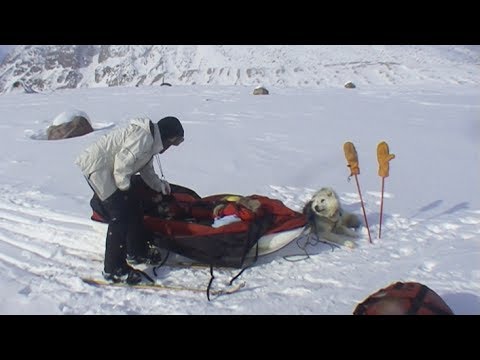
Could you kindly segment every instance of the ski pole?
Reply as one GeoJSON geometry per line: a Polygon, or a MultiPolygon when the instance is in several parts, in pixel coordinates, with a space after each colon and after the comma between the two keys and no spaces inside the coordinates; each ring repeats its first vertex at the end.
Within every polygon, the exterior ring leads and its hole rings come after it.
{"type": "Polygon", "coordinates": [[[395,154],[389,154],[389,148],[387,143],[383,141],[378,144],[377,149],[377,157],[379,165],[379,169],[378,174],[382,178],[381,199],[380,212],[379,227],[379,231],[378,238],[381,239],[381,234],[383,215],[383,207],[384,191],[384,187],[385,177],[389,177],[389,161],[395,158],[395,154]]]}
{"type": "Polygon", "coordinates": [[[345,155],[348,165],[347,165],[350,169],[351,173],[349,177],[354,176],[355,178],[359,195],[363,212],[365,222],[367,229],[370,244],[372,241],[368,223],[366,213],[362,196],[358,179],[357,175],[361,174],[360,173],[358,157],[356,150],[352,142],[345,142],[343,147],[345,155]]]}

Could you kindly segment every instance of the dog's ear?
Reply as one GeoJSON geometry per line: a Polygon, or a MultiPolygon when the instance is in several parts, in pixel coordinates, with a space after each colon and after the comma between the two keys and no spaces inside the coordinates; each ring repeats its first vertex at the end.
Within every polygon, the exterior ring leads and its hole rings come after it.
{"type": "Polygon", "coordinates": [[[332,197],[334,192],[333,191],[330,187],[322,187],[324,188],[320,189],[319,193],[322,193],[323,192],[326,196],[331,197],[332,197]]]}

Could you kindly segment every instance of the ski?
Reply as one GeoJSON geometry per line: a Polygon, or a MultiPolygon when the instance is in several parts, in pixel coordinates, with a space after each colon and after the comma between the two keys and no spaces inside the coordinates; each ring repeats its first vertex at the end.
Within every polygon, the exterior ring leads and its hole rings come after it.
{"type": "MultiPolygon", "coordinates": [[[[210,264],[198,262],[188,261],[175,261],[173,262],[168,262],[160,266],[156,265],[148,265],[156,269],[165,268],[176,268],[199,269],[210,269],[210,264]]],[[[213,268],[221,270],[224,269],[228,270],[230,269],[234,270],[239,268],[230,267],[226,266],[216,266],[213,268]]],[[[102,263],[105,261],[99,258],[89,259],[96,263],[102,263]]],[[[137,266],[139,264],[130,264],[129,264],[133,266],[137,266]]],[[[128,263],[128,259],[127,262],[128,263]]]]}
{"type": "MultiPolygon", "coordinates": [[[[88,278],[80,278],[85,283],[94,286],[102,287],[106,286],[119,287],[133,288],[137,289],[160,290],[184,291],[197,292],[205,292],[208,290],[199,288],[185,286],[181,286],[169,285],[158,283],[143,283],[131,285],[123,282],[115,283],[100,279],[88,278]]],[[[245,286],[245,282],[240,282],[237,284],[224,289],[216,290],[211,290],[210,294],[215,296],[230,294],[237,292],[245,286]]]]}
{"type": "MultiPolygon", "coordinates": [[[[180,261],[176,261],[178,262],[167,263],[163,265],[159,266],[155,266],[153,267],[157,270],[163,268],[163,267],[168,268],[183,268],[196,270],[197,269],[208,269],[210,268],[210,264],[202,263],[198,262],[180,261]]],[[[240,271],[240,269],[238,268],[226,266],[214,266],[214,269],[223,270],[236,270],[240,271]]]]}

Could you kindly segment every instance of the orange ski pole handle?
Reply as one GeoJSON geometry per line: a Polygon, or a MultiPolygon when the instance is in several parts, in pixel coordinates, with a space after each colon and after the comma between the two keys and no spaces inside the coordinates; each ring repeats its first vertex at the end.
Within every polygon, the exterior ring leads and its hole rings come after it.
{"type": "Polygon", "coordinates": [[[388,177],[389,175],[389,161],[395,158],[395,154],[389,154],[389,148],[387,143],[383,141],[378,144],[377,149],[377,157],[379,165],[379,168],[378,173],[380,177],[388,177]]]}
{"type": "Polygon", "coordinates": [[[353,143],[349,142],[345,142],[343,147],[346,159],[348,164],[347,165],[350,169],[351,173],[350,176],[356,175],[360,174],[360,171],[358,157],[357,152],[353,143]]]}

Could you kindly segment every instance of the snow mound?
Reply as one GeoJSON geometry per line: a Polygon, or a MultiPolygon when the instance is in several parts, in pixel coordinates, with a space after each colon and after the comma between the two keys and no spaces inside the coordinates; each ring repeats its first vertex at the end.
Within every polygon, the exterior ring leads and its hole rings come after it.
{"type": "Polygon", "coordinates": [[[73,109],[61,113],[53,120],[52,125],[56,126],[60,125],[64,123],[67,123],[73,120],[74,118],[79,117],[83,117],[92,125],[91,121],[89,117],[85,112],[80,110],[73,109]]]}

